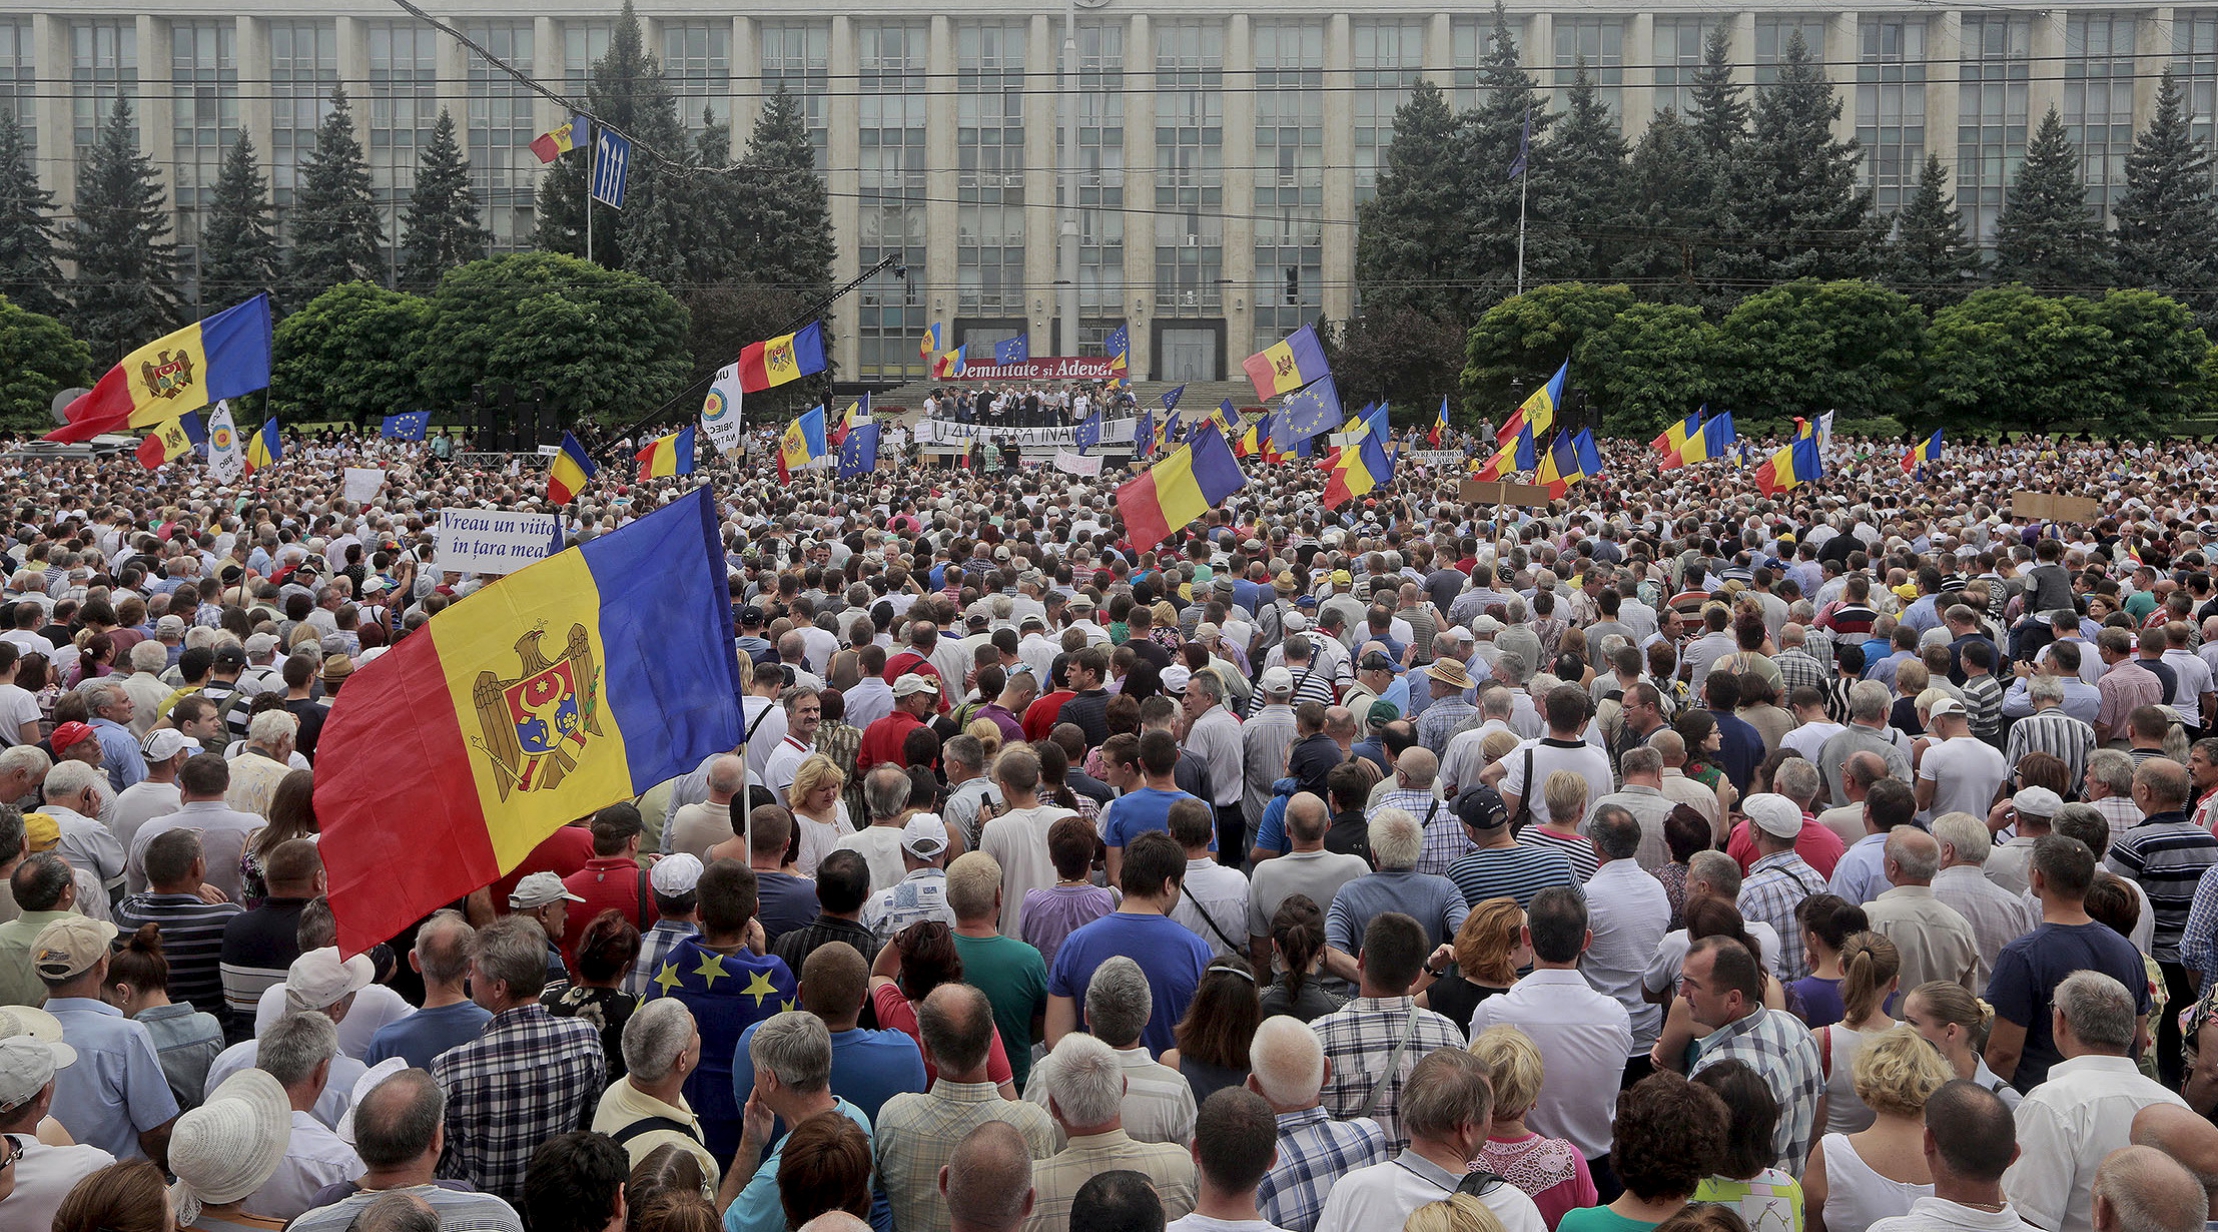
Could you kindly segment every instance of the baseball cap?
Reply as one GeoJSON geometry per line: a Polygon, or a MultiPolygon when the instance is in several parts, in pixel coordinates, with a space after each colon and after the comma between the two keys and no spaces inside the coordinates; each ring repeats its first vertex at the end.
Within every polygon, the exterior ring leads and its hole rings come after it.
{"type": "Polygon", "coordinates": [[[668,897],[674,897],[694,891],[704,870],[703,862],[692,854],[679,852],[665,857],[656,863],[650,873],[650,882],[655,892],[668,897]]]}
{"type": "Polygon", "coordinates": [[[77,1058],[75,1050],[65,1043],[44,1041],[26,1033],[0,1039],[0,1111],[12,1111],[37,1097],[58,1070],[73,1064],[77,1058]]]}
{"type": "Polygon", "coordinates": [[[1936,719],[1947,716],[1965,716],[1969,713],[1966,706],[1953,698],[1944,697],[1933,704],[1929,713],[1929,718],[1936,719]]]}
{"type": "Polygon", "coordinates": [[[184,620],[178,615],[164,615],[156,622],[156,629],[157,635],[168,633],[182,634],[186,627],[184,620]]]}
{"type": "Polygon", "coordinates": [[[57,846],[60,840],[60,829],[57,819],[43,812],[33,812],[24,815],[26,830],[26,852],[37,853],[51,850],[57,846]]]}
{"type": "Polygon", "coordinates": [[[272,652],[279,646],[279,640],[274,634],[264,633],[254,633],[246,639],[244,645],[245,652],[249,655],[260,655],[272,652]]]}
{"type": "Polygon", "coordinates": [[[142,742],[142,752],[147,762],[165,762],[187,747],[198,748],[198,741],[191,739],[174,729],[162,728],[149,731],[142,742]]]}
{"type": "Polygon", "coordinates": [[[1046,629],[1046,622],[1044,616],[1038,613],[1027,612],[1019,621],[1019,629],[1036,628],[1046,629]]]}
{"type": "Polygon", "coordinates": [[[375,965],[367,955],[359,954],[342,962],[337,947],[324,947],[303,953],[290,964],[285,979],[287,1009],[294,1012],[324,1009],[359,991],[374,980],[375,965]]]}
{"type": "Polygon", "coordinates": [[[2017,813],[2030,816],[2046,818],[2053,817],[2061,808],[2063,803],[2058,793],[2048,788],[2035,786],[2021,789],[2012,796],[2012,806],[2017,813]]]}
{"type": "Polygon", "coordinates": [[[56,755],[94,736],[94,731],[87,723],[70,721],[58,725],[51,734],[50,743],[56,755]]]}
{"type": "Polygon", "coordinates": [[[742,626],[758,626],[765,623],[765,615],[763,610],[760,606],[749,604],[740,608],[737,615],[738,623],[742,626]]]}
{"type": "Polygon", "coordinates": [[[114,924],[77,915],[71,915],[51,922],[41,929],[34,940],[31,954],[34,971],[44,980],[65,980],[82,974],[108,955],[110,947],[118,931],[114,924]]]}
{"type": "Polygon", "coordinates": [[[1205,643],[1222,635],[1220,627],[1215,623],[1207,621],[1198,622],[1194,631],[1193,640],[1205,643]]]}
{"type": "Polygon", "coordinates": [[[1399,718],[1401,712],[1393,703],[1380,699],[1372,702],[1366,713],[1366,722],[1371,730],[1376,731],[1399,718]]]}
{"type": "Polygon", "coordinates": [[[901,836],[901,844],[904,850],[920,858],[937,857],[949,847],[949,840],[946,825],[938,815],[930,813],[920,813],[912,816],[904,825],[901,836]]]}
{"type": "Polygon", "coordinates": [[[583,898],[568,891],[558,876],[551,872],[536,872],[522,878],[509,895],[509,903],[512,910],[530,910],[546,906],[558,901],[584,902],[583,898]]]}
{"type": "Polygon", "coordinates": [[[1801,808],[1785,796],[1774,793],[1757,793],[1749,796],[1742,804],[1742,811],[1746,813],[1754,826],[1767,834],[1780,838],[1797,838],[1803,829],[1803,816],[1801,808]]]}
{"type": "Polygon", "coordinates": [[[380,593],[386,589],[386,582],[381,576],[371,575],[363,583],[361,591],[364,596],[380,593]]]}
{"type": "Polygon", "coordinates": [[[1160,672],[1160,685],[1165,692],[1176,695],[1183,695],[1191,682],[1191,670],[1182,665],[1174,664],[1160,672]]]}
{"type": "Polygon", "coordinates": [[[1258,685],[1265,694],[1290,694],[1295,686],[1291,672],[1283,666],[1274,666],[1264,671],[1258,685]]]}
{"type": "Polygon", "coordinates": [[[247,662],[247,654],[244,648],[237,644],[227,643],[215,649],[214,663],[220,666],[243,667],[247,662]]]}
{"type": "Polygon", "coordinates": [[[1499,793],[1494,788],[1482,785],[1462,791],[1453,802],[1452,807],[1461,823],[1476,829],[1488,830],[1500,828],[1509,821],[1508,810],[1499,793]]]}
{"type": "Polygon", "coordinates": [[[930,677],[913,673],[898,678],[892,687],[892,696],[899,698],[927,692],[937,694],[939,690],[935,681],[930,677]]]}
{"type": "Polygon", "coordinates": [[[1394,671],[1397,665],[1387,654],[1375,651],[1363,656],[1358,665],[1359,669],[1373,671],[1394,671]]]}
{"type": "Polygon", "coordinates": [[[1282,620],[1282,625],[1285,631],[1291,633],[1306,632],[1310,626],[1310,618],[1301,611],[1297,610],[1286,613],[1282,620]]]}

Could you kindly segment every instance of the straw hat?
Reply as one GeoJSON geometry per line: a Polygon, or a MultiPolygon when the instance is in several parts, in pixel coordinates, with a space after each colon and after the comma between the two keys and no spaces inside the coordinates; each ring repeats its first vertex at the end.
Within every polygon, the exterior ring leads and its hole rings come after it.
{"type": "Polygon", "coordinates": [[[267,1071],[251,1068],[233,1073],[211,1093],[204,1104],[181,1115],[175,1122],[169,1147],[169,1167],[178,1179],[171,1192],[179,1227],[195,1223],[203,1206],[237,1202],[259,1191],[274,1174],[289,1148],[292,1105],[282,1085],[267,1071]]]}

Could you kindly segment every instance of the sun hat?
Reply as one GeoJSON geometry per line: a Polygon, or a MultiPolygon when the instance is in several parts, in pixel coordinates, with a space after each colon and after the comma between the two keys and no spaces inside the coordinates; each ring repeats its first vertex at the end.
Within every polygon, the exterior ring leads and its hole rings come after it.
{"type": "Polygon", "coordinates": [[[259,1191],[276,1172],[290,1144],[291,1104],[283,1086],[268,1071],[249,1067],[232,1073],[209,1096],[206,1102],[176,1118],[170,1139],[168,1167],[178,1180],[170,1189],[178,1227],[188,1227],[197,1222],[202,1207],[237,1202],[259,1191]]]}
{"type": "Polygon", "coordinates": [[[324,947],[302,953],[288,968],[284,984],[287,1010],[294,1012],[323,1010],[368,986],[375,978],[375,965],[367,955],[359,954],[342,962],[336,947],[324,947]]]}

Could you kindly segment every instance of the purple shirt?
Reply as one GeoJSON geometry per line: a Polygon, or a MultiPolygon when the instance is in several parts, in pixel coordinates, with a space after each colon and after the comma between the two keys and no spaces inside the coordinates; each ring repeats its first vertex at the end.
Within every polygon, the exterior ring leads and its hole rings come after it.
{"type": "Polygon", "coordinates": [[[1045,963],[1051,968],[1057,951],[1066,937],[1078,928],[1114,912],[1116,899],[1109,889],[1088,885],[1029,889],[1023,899],[1022,940],[1038,949],[1045,963]]]}
{"type": "Polygon", "coordinates": [[[1007,709],[995,702],[982,706],[977,715],[991,720],[1002,732],[1005,745],[1024,741],[1024,737],[1020,718],[1007,709]]]}

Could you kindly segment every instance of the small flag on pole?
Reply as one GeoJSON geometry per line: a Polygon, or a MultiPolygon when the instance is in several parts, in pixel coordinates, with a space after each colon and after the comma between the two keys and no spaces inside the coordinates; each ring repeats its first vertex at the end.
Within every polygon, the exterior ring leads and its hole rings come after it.
{"type": "Polygon", "coordinates": [[[383,416],[380,438],[410,441],[423,441],[427,436],[429,411],[414,411],[383,416]]]}
{"type": "Polygon", "coordinates": [[[561,154],[573,150],[585,141],[590,129],[590,121],[585,115],[573,115],[570,120],[539,136],[531,142],[529,147],[543,164],[551,163],[561,154]]]}

